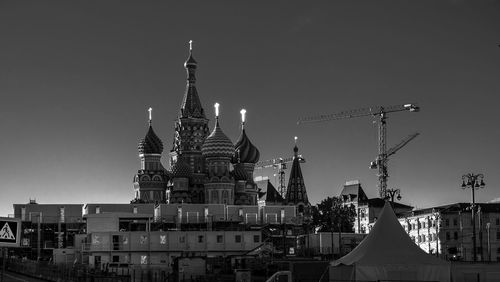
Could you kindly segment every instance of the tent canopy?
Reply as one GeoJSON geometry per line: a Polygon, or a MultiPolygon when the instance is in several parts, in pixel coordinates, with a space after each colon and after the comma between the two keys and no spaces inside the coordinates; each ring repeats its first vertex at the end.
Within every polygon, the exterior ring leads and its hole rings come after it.
{"type": "Polygon", "coordinates": [[[402,227],[388,202],[386,202],[379,217],[370,233],[357,247],[348,254],[338,260],[331,262],[331,266],[353,266],[357,279],[385,279],[394,278],[396,272],[408,279],[408,276],[423,280],[445,281],[449,281],[450,264],[424,251],[414,243],[402,227]]]}

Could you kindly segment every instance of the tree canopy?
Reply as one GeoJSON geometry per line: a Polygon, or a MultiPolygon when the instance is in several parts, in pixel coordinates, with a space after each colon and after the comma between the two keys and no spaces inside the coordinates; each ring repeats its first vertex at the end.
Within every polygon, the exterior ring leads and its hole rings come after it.
{"type": "Polygon", "coordinates": [[[315,206],[312,207],[312,224],[318,232],[338,232],[339,230],[342,232],[353,232],[353,229],[356,212],[353,205],[344,205],[340,197],[328,197],[315,206]]]}

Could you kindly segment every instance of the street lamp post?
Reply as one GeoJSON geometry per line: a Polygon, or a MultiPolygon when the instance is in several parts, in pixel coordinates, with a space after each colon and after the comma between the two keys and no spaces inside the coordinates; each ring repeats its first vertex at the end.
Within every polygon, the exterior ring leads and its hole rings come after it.
{"type": "Polygon", "coordinates": [[[401,192],[400,189],[387,189],[386,192],[386,200],[391,200],[391,203],[394,203],[394,199],[396,195],[396,198],[399,202],[402,198],[402,197],[400,193],[401,192]]]}
{"type": "Polygon", "coordinates": [[[473,261],[475,262],[477,261],[476,252],[477,252],[476,247],[476,239],[475,216],[475,190],[480,188],[484,188],[485,184],[483,180],[484,176],[483,174],[468,173],[462,176],[463,181],[461,187],[463,189],[470,188],[471,190],[472,201],[471,210],[472,236],[473,250],[472,255],[473,253],[473,261]]]}

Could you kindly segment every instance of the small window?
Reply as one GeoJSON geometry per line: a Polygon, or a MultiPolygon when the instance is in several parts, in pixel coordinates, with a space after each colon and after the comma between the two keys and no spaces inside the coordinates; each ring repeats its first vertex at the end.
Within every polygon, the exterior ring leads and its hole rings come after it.
{"type": "Polygon", "coordinates": [[[458,240],[458,232],[455,231],[454,234],[454,240],[458,240]]]}
{"type": "Polygon", "coordinates": [[[449,219],[445,219],[445,226],[449,226],[449,219]]]}
{"type": "Polygon", "coordinates": [[[496,225],[500,225],[500,218],[496,218],[496,225]]]}
{"type": "Polygon", "coordinates": [[[259,243],[260,241],[260,236],[258,235],[254,235],[253,239],[254,237],[254,243],[259,243]]]}
{"type": "Polygon", "coordinates": [[[185,237],[184,236],[180,236],[179,239],[179,243],[185,243],[185,237]]]}
{"type": "Polygon", "coordinates": [[[166,235],[160,235],[160,243],[161,245],[165,245],[166,243],[166,235]]]}
{"type": "Polygon", "coordinates": [[[237,243],[241,243],[241,235],[235,235],[235,242],[237,243]]]}
{"type": "Polygon", "coordinates": [[[496,235],[496,239],[499,240],[500,240],[500,231],[497,231],[496,235]]]}
{"type": "Polygon", "coordinates": [[[140,244],[143,245],[143,244],[147,244],[148,237],[146,236],[148,235],[141,235],[140,238],[140,244]]]}
{"type": "Polygon", "coordinates": [[[198,238],[198,243],[203,243],[204,236],[203,235],[199,235],[198,238]]]}
{"type": "Polygon", "coordinates": [[[458,224],[458,222],[456,218],[454,218],[453,221],[453,226],[457,226],[458,224]]]}
{"type": "Polygon", "coordinates": [[[141,264],[148,264],[148,256],[146,255],[141,255],[141,264]]]}
{"type": "Polygon", "coordinates": [[[115,263],[119,263],[120,259],[119,261],[119,256],[113,256],[112,258],[112,262],[115,263]]]}
{"type": "Polygon", "coordinates": [[[446,232],[446,240],[450,240],[450,232],[446,232]]]}
{"type": "Polygon", "coordinates": [[[223,235],[217,235],[216,239],[217,241],[217,243],[223,243],[223,235]]]}

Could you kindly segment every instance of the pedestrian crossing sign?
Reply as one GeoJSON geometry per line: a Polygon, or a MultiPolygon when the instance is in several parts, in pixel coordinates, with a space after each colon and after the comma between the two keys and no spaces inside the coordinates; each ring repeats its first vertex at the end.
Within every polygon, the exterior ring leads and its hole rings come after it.
{"type": "Polygon", "coordinates": [[[16,247],[20,246],[21,222],[19,219],[12,218],[8,218],[0,217],[0,247],[16,247]]]}

